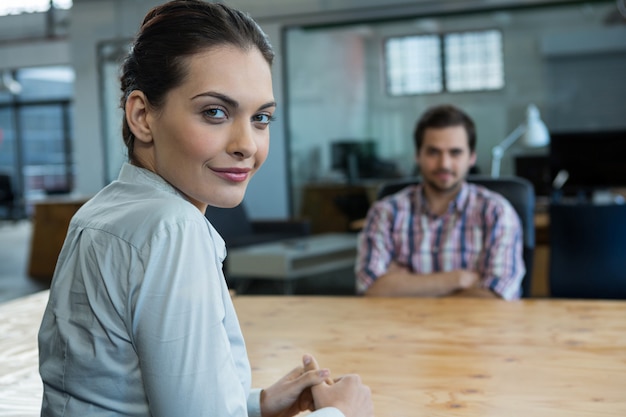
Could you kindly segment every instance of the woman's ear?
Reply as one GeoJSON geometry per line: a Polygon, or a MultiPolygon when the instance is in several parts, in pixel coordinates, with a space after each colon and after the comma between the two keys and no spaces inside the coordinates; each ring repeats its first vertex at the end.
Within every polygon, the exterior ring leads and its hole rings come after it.
{"type": "Polygon", "coordinates": [[[138,90],[134,90],[130,94],[126,101],[125,108],[125,116],[129,127],[136,139],[144,143],[150,143],[153,138],[148,120],[149,104],[143,92],[138,90]]]}

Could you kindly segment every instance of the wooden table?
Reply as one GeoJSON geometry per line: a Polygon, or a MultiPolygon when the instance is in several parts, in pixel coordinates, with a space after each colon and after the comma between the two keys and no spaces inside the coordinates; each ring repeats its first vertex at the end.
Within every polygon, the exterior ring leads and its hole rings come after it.
{"type": "MultiPolygon", "coordinates": [[[[477,299],[377,299],[351,297],[320,297],[236,296],[234,301],[246,340],[253,369],[253,386],[267,386],[296,366],[305,352],[314,354],[322,366],[330,368],[334,374],[358,372],[372,389],[377,417],[439,416],[556,417],[626,416],[626,302],[608,301],[526,300],[517,302],[477,299]]],[[[0,306],[0,415],[38,416],[41,387],[37,374],[36,333],[48,293],[45,292],[0,306]]]]}

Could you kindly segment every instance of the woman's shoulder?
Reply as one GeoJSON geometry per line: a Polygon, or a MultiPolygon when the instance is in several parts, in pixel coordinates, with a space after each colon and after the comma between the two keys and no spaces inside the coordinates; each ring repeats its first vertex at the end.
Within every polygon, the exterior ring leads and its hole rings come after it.
{"type": "Polygon", "coordinates": [[[192,225],[208,230],[207,223],[203,213],[196,207],[179,195],[160,190],[149,189],[131,184],[119,183],[112,183],[95,196],[81,208],[72,221],[81,227],[100,230],[128,241],[145,240],[148,236],[156,234],[160,231],[175,230],[192,225]]]}

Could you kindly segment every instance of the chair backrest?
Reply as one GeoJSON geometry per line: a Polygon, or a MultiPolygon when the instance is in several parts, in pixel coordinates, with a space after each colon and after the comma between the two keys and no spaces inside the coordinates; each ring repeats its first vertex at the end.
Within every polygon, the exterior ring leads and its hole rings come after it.
{"type": "MultiPolygon", "coordinates": [[[[528,180],[518,177],[506,177],[494,178],[486,176],[476,175],[469,175],[466,181],[480,185],[500,194],[509,201],[519,216],[523,232],[523,255],[526,273],[522,281],[522,295],[527,298],[530,294],[532,281],[533,262],[535,243],[535,226],[534,222],[535,200],[535,195],[533,186],[528,180]]],[[[416,177],[398,180],[383,184],[378,190],[377,197],[379,199],[399,191],[407,186],[420,183],[420,179],[416,177]]]]}
{"type": "Polygon", "coordinates": [[[550,291],[552,297],[578,298],[626,299],[626,205],[613,204],[609,205],[577,204],[551,204],[550,209],[550,291]]]}
{"type": "Polygon", "coordinates": [[[0,220],[15,220],[19,218],[18,210],[18,205],[16,200],[16,196],[13,191],[10,175],[0,174],[0,220]]]}
{"type": "Polygon", "coordinates": [[[233,208],[220,208],[209,205],[205,212],[205,216],[220,234],[224,240],[228,243],[239,237],[244,236],[253,235],[253,230],[252,225],[244,206],[243,203],[233,208]]]}
{"type": "Polygon", "coordinates": [[[5,204],[12,204],[15,198],[12,187],[10,175],[0,174],[0,204],[4,203],[5,204]]]}

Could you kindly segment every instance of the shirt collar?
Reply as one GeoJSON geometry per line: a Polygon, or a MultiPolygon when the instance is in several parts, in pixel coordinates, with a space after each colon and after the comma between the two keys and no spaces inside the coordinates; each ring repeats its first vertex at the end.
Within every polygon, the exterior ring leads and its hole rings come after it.
{"type": "MultiPolygon", "coordinates": [[[[447,213],[454,211],[459,212],[459,213],[463,211],[467,203],[469,196],[469,186],[467,182],[463,181],[461,189],[455,198],[455,199],[451,201],[448,207],[447,213]]],[[[426,196],[425,196],[423,184],[420,183],[416,188],[415,201],[416,199],[416,205],[419,212],[431,213],[428,207],[426,196]]]]}
{"type": "Polygon", "coordinates": [[[129,163],[124,163],[119,173],[118,180],[122,182],[126,182],[137,183],[147,185],[160,191],[166,192],[180,197],[186,199],[184,195],[157,174],[147,169],[135,166],[129,163]]]}
{"type": "MultiPolygon", "coordinates": [[[[118,181],[145,185],[160,191],[168,193],[188,201],[184,195],[157,174],[147,169],[138,167],[129,163],[124,163],[121,169],[118,177],[118,181]]],[[[205,217],[205,221],[214,240],[220,262],[223,262],[226,256],[226,249],[224,240],[209,221],[205,217]]]]}

